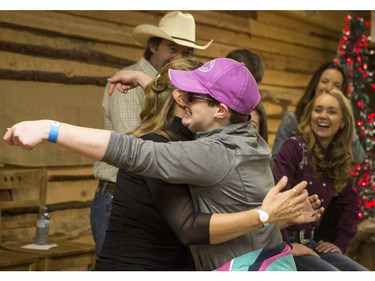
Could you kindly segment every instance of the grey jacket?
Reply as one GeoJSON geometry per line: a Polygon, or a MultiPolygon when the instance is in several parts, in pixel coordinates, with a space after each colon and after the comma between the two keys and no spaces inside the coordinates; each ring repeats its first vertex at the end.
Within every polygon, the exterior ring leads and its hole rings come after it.
{"type": "MultiPolygon", "coordinates": [[[[156,143],[122,135],[112,131],[109,145],[104,157],[103,161],[141,175],[159,178],[174,183],[189,183],[193,200],[197,210],[206,213],[230,213],[254,208],[261,205],[263,199],[270,188],[275,185],[270,167],[270,151],[267,143],[245,123],[226,126],[206,133],[197,133],[197,140],[191,141],[164,143],[156,143]]],[[[270,225],[227,242],[215,245],[200,245],[191,247],[196,264],[198,270],[213,270],[229,260],[244,253],[267,246],[273,246],[282,241],[280,231],[277,225],[270,225]]]]}

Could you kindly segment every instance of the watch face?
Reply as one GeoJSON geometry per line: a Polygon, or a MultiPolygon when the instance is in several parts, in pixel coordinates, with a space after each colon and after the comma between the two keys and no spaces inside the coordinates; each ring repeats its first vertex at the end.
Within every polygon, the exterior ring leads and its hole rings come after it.
{"type": "Polygon", "coordinates": [[[263,223],[264,222],[268,221],[269,217],[269,215],[267,213],[263,212],[262,211],[260,215],[260,219],[263,223]]]}
{"type": "Polygon", "coordinates": [[[259,220],[263,223],[264,227],[268,226],[269,225],[268,221],[269,219],[269,214],[262,209],[263,208],[259,207],[257,209],[259,216],[259,220]]]}
{"type": "Polygon", "coordinates": [[[258,208],[257,209],[259,216],[259,218],[262,223],[266,223],[269,219],[269,217],[268,213],[267,213],[262,209],[260,207],[258,208]]]}

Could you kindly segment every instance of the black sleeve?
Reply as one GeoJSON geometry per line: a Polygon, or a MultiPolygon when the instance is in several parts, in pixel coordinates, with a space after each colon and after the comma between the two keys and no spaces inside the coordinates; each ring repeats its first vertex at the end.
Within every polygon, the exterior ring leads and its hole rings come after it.
{"type": "MultiPolygon", "coordinates": [[[[174,232],[178,237],[182,244],[186,245],[199,244],[209,244],[210,238],[209,231],[210,221],[212,214],[201,214],[196,211],[195,210],[188,185],[180,184],[171,184],[155,178],[145,177],[148,186],[153,198],[155,204],[161,215],[169,225],[174,232]]],[[[159,142],[166,142],[166,140],[161,137],[153,136],[148,139],[159,142]]]]}
{"type": "Polygon", "coordinates": [[[161,216],[163,217],[178,237],[182,244],[186,245],[199,244],[209,244],[210,239],[209,234],[209,225],[212,214],[201,214],[195,211],[189,189],[187,185],[170,184],[160,180],[152,178],[147,178],[146,181],[148,185],[156,206],[160,212],[161,216]]]}

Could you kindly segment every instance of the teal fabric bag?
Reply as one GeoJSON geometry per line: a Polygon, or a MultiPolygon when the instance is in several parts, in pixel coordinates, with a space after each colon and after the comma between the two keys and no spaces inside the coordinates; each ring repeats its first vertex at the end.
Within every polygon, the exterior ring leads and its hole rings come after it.
{"type": "Polygon", "coordinates": [[[290,247],[285,241],[273,247],[267,247],[252,251],[235,258],[227,262],[214,271],[297,271],[294,259],[290,247]]]}

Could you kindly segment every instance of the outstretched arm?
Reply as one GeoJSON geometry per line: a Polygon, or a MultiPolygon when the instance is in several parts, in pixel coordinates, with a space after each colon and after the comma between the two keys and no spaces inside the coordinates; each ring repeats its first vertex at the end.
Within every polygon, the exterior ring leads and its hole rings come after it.
{"type": "MultiPolygon", "coordinates": [[[[3,139],[10,145],[19,146],[27,150],[30,150],[50,138],[51,141],[51,129],[55,124],[60,126],[58,132],[52,140],[56,142],[61,146],[81,154],[94,160],[101,160],[103,157],[109,142],[111,132],[106,130],[93,129],[70,125],[65,123],[57,124],[48,120],[40,120],[36,121],[27,121],[19,123],[8,129],[3,139]]],[[[288,181],[284,176],[279,183],[268,192],[262,204],[262,208],[270,215],[269,223],[275,223],[293,219],[301,215],[299,210],[303,209],[307,199],[306,182],[302,182],[290,190],[281,192],[288,181]]],[[[257,211],[253,209],[238,214],[214,214],[211,219],[210,230],[210,242],[214,244],[232,239],[262,226],[257,211]],[[222,231],[224,223],[226,231],[222,231]]]]}
{"type": "Polygon", "coordinates": [[[103,157],[109,142],[111,131],[96,129],[82,127],[46,120],[38,120],[36,121],[26,121],[15,124],[13,127],[7,129],[3,139],[10,145],[18,146],[26,150],[30,150],[52,137],[51,133],[54,129],[56,140],[49,139],[61,146],[69,149],[82,155],[94,160],[101,160],[103,157]]]}

